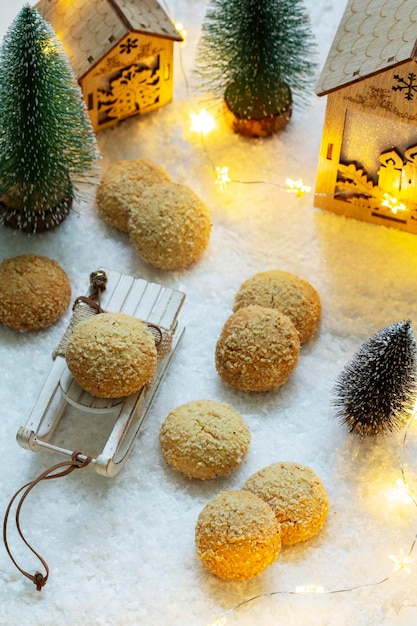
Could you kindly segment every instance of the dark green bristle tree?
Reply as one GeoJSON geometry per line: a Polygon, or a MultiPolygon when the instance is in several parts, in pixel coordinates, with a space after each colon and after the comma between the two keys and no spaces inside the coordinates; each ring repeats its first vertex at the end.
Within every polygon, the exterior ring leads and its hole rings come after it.
{"type": "Polygon", "coordinates": [[[62,222],[71,209],[77,186],[92,179],[98,155],[96,140],[80,90],[63,49],[53,30],[36,9],[28,5],[23,7],[9,28],[0,47],[0,223],[28,232],[35,232],[52,228],[62,222]]]}
{"type": "MultiPolygon", "coordinates": [[[[226,107],[239,120],[270,120],[281,116],[286,124],[291,114],[293,101],[305,102],[312,86],[316,65],[314,58],[315,46],[308,15],[301,0],[210,0],[197,50],[195,73],[200,82],[200,88],[224,99],[226,107]]],[[[245,124],[235,126],[234,130],[246,135],[245,124]]],[[[272,124],[272,133],[280,129],[272,124]]]]}
{"type": "Polygon", "coordinates": [[[334,393],[333,404],[340,422],[348,424],[350,431],[357,432],[360,436],[375,435],[381,432],[392,433],[404,426],[414,413],[417,396],[417,345],[410,321],[403,321],[381,329],[366,341],[353,356],[337,379],[333,392],[334,393]]]}

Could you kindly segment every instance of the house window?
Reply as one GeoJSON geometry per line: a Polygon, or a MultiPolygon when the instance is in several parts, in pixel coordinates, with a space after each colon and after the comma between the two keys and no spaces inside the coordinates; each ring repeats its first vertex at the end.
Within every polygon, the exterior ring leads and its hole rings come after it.
{"type": "Polygon", "coordinates": [[[333,150],[333,145],[335,144],[329,143],[327,147],[327,157],[326,155],[327,160],[332,160],[333,150]]]}
{"type": "Polygon", "coordinates": [[[337,181],[335,190],[341,201],[354,201],[365,210],[371,210],[371,215],[398,221],[394,211],[386,201],[392,198],[407,206],[416,205],[417,173],[417,131],[414,126],[391,120],[388,124],[386,118],[357,111],[347,110],[337,181]]]}
{"type": "Polygon", "coordinates": [[[170,68],[170,63],[166,63],[164,71],[164,80],[169,80],[170,78],[171,71],[170,68]]]}
{"type": "Polygon", "coordinates": [[[380,162],[379,158],[382,153],[395,148],[402,154],[411,146],[417,144],[417,131],[415,126],[391,120],[387,123],[387,118],[347,109],[346,114],[341,153],[341,161],[345,163],[355,162],[359,164],[374,181],[376,181],[380,162]]]}
{"type": "Polygon", "coordinates": [[[89,93],[87,97],[87,104],[88,110],[92,110],[94,107],[94,97],[93,93],[89,93]]]}

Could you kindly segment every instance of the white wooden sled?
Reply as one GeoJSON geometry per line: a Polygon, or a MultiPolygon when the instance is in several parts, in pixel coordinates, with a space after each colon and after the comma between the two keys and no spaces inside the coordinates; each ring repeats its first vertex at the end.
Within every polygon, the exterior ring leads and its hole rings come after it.
{"type": "MultiPolygon", "coordinates": [[[[114,425],[101,453],[94,457],[91,464],[99,474],[109,477],[115,476],[124,466],[153,400],[166,372],[184,331],[183,327],[178,326],[178,315],[186,295],[181,292],[110,270],[101,267],[100,271],[107,275],[106,289],[101,294],[100,303],[102,308],[110,312],[123,312],[170,332],[172,341],[166,355],[158,361],[157,374],[151,387],[146,386],[136,393],[123,398],[109,400],[94,397],[80,388],[68,370],[64,356],[57,356],[25,426],[20,427],[17,434],[17,441],[22,447],[35,451],[45,449],[60,453],[70,458],[74,451],[51,443],[50,439],[69,404],[84,412],[96,414],[114,414],[114,425]]],[[[76,457],[83,461],[89,456],[87,451],[82,450],[76,457]]]]}

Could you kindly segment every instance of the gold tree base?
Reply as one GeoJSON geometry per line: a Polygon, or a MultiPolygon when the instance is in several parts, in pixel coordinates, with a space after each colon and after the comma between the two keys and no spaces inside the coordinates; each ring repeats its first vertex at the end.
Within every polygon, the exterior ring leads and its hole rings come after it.
{"type": "Polygon", "coordinates": [[[292,101],[289,89],[288,104],[286,108],[274,114],[261,117],[256,116],[249,118],[242,117],[231,109],[227,101],[227,89],[224,100],[224,113],[226,121],[235,133],[254,138],[266,137],[281,131],[287,126],[291,118],[292,112],[292,101]]]}
{"type": "Polygon", "coordinates": [[[224,105],[226,121],[235,133],[254,138],[263,138],[282,131],[288,124],[290,120],[292,111],[292,107],[281,113],[275,115],[257,119],[246,119],[240,118],[231,111],[225,101],[224,105]]]}

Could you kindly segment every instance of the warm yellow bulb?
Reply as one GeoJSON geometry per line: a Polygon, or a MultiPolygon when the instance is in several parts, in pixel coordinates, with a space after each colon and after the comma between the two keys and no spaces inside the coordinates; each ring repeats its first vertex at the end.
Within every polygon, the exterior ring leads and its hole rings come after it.
{"type": "Polygon", "coordinates": [[[297,586],[296,589],[296,593],[301,593],[299,594],[306,593],[323,593],[324,591],[323,587],[322,586],[310,585],[305,585],[301,586],[297,586]]]}
{"type": "Polygon", "coordinates": [[[396,482],[396,487],[393,493],[393,498],[398,501],[402,502],[405,504],[409,504],[413,502],[413,500],[409,493],[408,485],[399,477],[396,482]]]}
{"type": "Polygon", "coordinates": [[[220,618],[217,618],[212,622],[208,625],[211,626],[223,626],[227,623],[227,619],[224,617],[220,618]]]}
{"type": "Polygon", "coordinates": [[[400,570],[403,570],[410,574],[410,570],[407,566],[415,560],[406,554],[405,556],[402,548],[398,556],[393,555],[389,555],[389,557],[394,563],[394,573],[400,570]]]}
{"type": "Polygon", "coordinates": [[[394,215],[398,213],[400,211],[404,211],[407,209],[406,205],[400,203],[398,199],[394,197],[389,195],[388,193],[384,193],[383,198],[383,202],[382,200],[381,205],[390,209],[394,215]]]}
{"type": "Polygon", "coordinates": [[[198,114],[190,113],[191,123],[190,130],[196,132],[206,135],[215,128],[215,121],[213,117],[207,113],[206,109],[202,109],[198,114]]]}
{"type": "Polygon", "coordinates": [[[305,193],[311,193],[311,187],[304,184],[301,178],[295,181],[288,177],[285,182],[287,186],[287,192],[291,193],[295,193],[299,197],[303,197],[305,193]]]}
{"type": "Polygon", "coordinates": [[[224,188],[231,180],[229,176],[229,169],[226,165],[222,167],[216,167],[217,178],[215,182],[215,184],[219,185],[221,189],[225,189],[224,188]]]}
{"type": "Polygon", "coordinates": [[[184,25],[180,22],[175,22],[174,24],[175,28],[182,38],[181,46],[184,47],[186,46],[186,42],[187,32],[184,27],[184,25]]]}
{"type": "Polygon", "coordinates": [[[57,42],[56,44],[55,38],[49,38],[51,39],[45,41],[42,46],[42,52],[46,55],[48,55],[56,51],[57,47],[57,42]]]}

